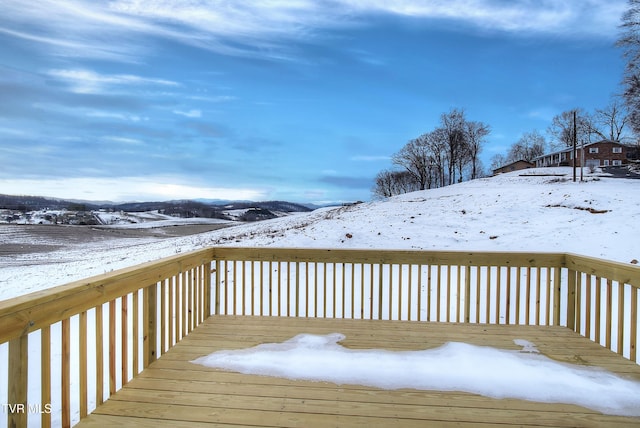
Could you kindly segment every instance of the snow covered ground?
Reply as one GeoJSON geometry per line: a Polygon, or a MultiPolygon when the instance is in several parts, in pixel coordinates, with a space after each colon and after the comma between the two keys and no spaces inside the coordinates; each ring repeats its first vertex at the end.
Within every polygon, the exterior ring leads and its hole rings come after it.
{"type": "MultiPolygon", "coordinates": [[[[406,194],[386,200],[341,207],[324,208],[308,213],[227,228],[207,233],[178,238],[126,240],[126,245],[110,241],[109,245],[99,242],[78,245],[53,251],[0,257],[0,300],[156,259],[212,245],[335,248],[368,248],[491,251],[566,251],[629,263],[640,258],[640,230],[635,219],[640,218],[640,180],[599,177],[585,173],[585,182],[571,182],[571,168],[531,169],[462,183],[442,188],[406,194]],[[533,174],[559,174],[566,173],[564,177],[533,174]]],[[[7,243],[6,237],[0,234],[0,246],[7,243]]],[[[24,244],[33,243],[22,237],[24,244]]]]}
{"type": "Polygon", "coordinates": [[[123,212],[113,212],[99,211],[95,213],[102,223],[106,225],[116,225],[120,226],[129,225],[151,225],[158,221],[175,221],[176,218],[168,215],[162,214],[157,211],[135,213],[123,212]]]}
{"type": "MultiPolygon", "coordinates": [[[[0,256],[0,300],[179,253],[214,245],[337,248],[364,248],[493,251],[566,251],[629,263],[640,259],[640,229],[634,224],[640,216],[640,180],[618,179],[586,175],[585,182],[572,183],[571,170],[554,168],[511,173],[496,177],[476,180],[442,188],[403,195],[385,200],[342,207],[324,208],[308,213],[222,229],[217,231],[177,238],[128,238],[121,243],[116,240],[79,243],[50,251],[0,256]],[[564,177],[542,175],[564,173],[564,177]]],[[[493,349],[480,350],[457,346],[458,352],[441,355],[439,361],[468,356],[475,366],[495,366],[495,350],[502,357],[519,359],[525,365],[536,370],[535,379],[555,378],[558,368],[537,357],[516,356],[493,349]]],[[[633,414],[640,404],[633,400],[640,389],[638,382],[616,381],[608,391],[597,390],[593,396],[608,400],[597,410],[619,414],[633,414]]],[[[28,235],[10,236],[0,233],[0,245],[37,245],[43,243],[30,241],[28,235]]],[[[576,387],[573,367],[564,367],[568,384],[539,387],[540,393],[576,387]]],[[[524,388],[516,388],[516,393],[497,387],[487,391],[474,390],[472,384],[469,391],[493,396],[519,394],[524,388]]],[[[263,362],[264,356],[248,350],[251,364],[263,362]]],[[[349,352],[338,348],[337,360],[345,361],[349,352]]],[[[507,379],[521,369],[505,370],[500,366],[507,379]]],[[[0,346],[0,361],[6,361],[6,347],[0,346]]],[[[395,377],[394,373],[368,376],[388,379],[395,377]]],[[[447,385],[438,383],[427,388],[446,389],[447,385]]],[[[336,347],[336,342],[328,341],[321,346],[336,347]]],[[[74,401],[74,421],[78,418],[77,405],[74,401]]],[[[380,356],[380,351],[372,350],[374,360],[380,356]]],[[[30,388],[30,393],[37,397],[37,388],[30,388]]],[[[518,398],[537,399],[533,394],[518,398]]],[[[580,402],[585,406],[599,406],[592,403],[580,402]]],[[[7,421],[0,417],[0,428],[7,421]]],[[[602,379],[612,380],[605,372],[602,379]]],[[[0,391],[1,400],[6,392],[0,391]]]]}

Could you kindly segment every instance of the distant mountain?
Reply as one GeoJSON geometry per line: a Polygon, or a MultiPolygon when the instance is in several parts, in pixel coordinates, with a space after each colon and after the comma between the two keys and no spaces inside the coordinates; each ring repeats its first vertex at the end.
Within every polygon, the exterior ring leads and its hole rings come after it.
{"type": "Polygon", "coordinates": [[[247,200],[237,200],[217,199],[197,198],[192,200],[210,205],[224,205],[234,203],[250,203],[253,201],[247,200]]]}
{"type": "Polygon", "coordinates": [[[221,206],[228,210],[235,209],[244,209],[255,208],[272,211],[291,212],[308,212],[313,210],[305,205],[283,201],[264,201],[260,202],[244,201],[241,202],[237,201],[231,201],[221,206]]]}
{"type": "Polygon", "coordinates": [[[9,209],[19,211],[30,211],[46,209],[56,210],[65,209],[75,211],[86,211],[102,209],[133,212],[158,211],[171,215],[183,217],[197,217],[226,218],[222,212],[226,210],[255,209],[284,212],[308,212],[314,210],[308,206],[285,201],[265,201],[261,202],[247,201],[202,200],[182,200],[147,202],[138,202],[116,203],[105,201],[92,201],[70,200],[38,196],[8,195],[0,194],[0,209],[9,209]]]}
{"type": "Polygon", "coordinates": [[[18,211],[29,211],[47,209],[52,209],[87,210],[98,209],[102,203],[94,202],[71,200],[66,200],[55,198],[37,196],[17,195],[8,195],[0,194],[0,209],[8,209],[18,211]]]}

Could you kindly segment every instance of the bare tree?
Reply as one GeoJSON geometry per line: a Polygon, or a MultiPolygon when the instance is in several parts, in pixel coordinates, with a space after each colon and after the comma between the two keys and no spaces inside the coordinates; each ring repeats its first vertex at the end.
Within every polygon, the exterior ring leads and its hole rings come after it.
{"type": "Polygon", "coordinates": [[[429,151],[430,160],[433,169],[434,183],[434,187],[441,187],[447,184],[446,181],[445,174],[447,162],[447,139],[446,134],[443,128],[436,128],[436,129],[426,134],[425,135],[429,151]]]}
{"type": "Polygon", "coordinates": [[[373,191],[374,196],[381,198],[389,197],[418,190],[419,184],[415,181],[413,176],[407,171],[400,171],[384,170],[377,174],[373,191]]]}
{"type": "Polygon", "coordinates": [[[466,121],[463,109],[453,109],[449,113],[441,114],[441,124],[446,140],[447,154],[448,184],[454,184],[456,176],[456,167],[462,162],[462,158],[465,156],[466,144],[464,125],[466,121]]]}
{"type": "Polygon", "coordinates": [[[576,112],[576,121],[575,128],[577,132],[577,139],[578,143],[589,143],[594,132],[594,127],[590,117],[581,109],[576,109],[563,112],[552,119],[552,122],[547,131],[558,144],[561,147],[567,147],[572,145],[574,140],[574,132],[573,113],[576,112]]]}
{"type": "Polygon", "coordinates": [[[393,178],[392,176],[393,172],[388,170],[383,170],[376,175],[375,180],[375,184],[373,190],[374,197],[383,198],[389,197],[394,195],[394,191],[393,178]]]}
{"type": "Polygon", "coordinates": [[[628,10],[622,15],[622,32],[620,37],[617,42],[617,46],[623,48],[623,55],[627,62],[624,72],[622,82],[624,89],[623,96],[627,109],[629,113],[628,118],[630,127],[634,134],[640,135],[640,0],[628,0],[628,10]]]}
{"type": "Polygon", "coordinates": [[[393,171],[394,184],[394,188],[395,194],[402,194],[411,192],[419,190],[419,185],[414,178],[409,172],[405,171],[393,171]]]}
{"type": "Polygon", "coordinates": [[[457,180],[458,183],[463,181],[465,175],[465,171],[467,171],[469,166],[471,162],[471,154],[469,145],[465,135],[464,142],[460,147],[457,154],[456,167],[458,172],[457,179],[454,175],[454,180],[457,180]]]}
{"type": "Polygon", "coordinates": [[[493,157],[492,155],[490,167],[492,171],[501,167],[507,164],[507,159],[504,155],[500,154],[495,154],[493,157]]]}
{"type": "Polygon", "coordinates": [[[476,179],[479,175],[479,157],[485,137],[490,134],[490,127],[482,122],[471,121],[473,122],[465,122],[465,129],[468,151],[471,162],[471,179],[476,179]]]}
{"type": "Polygon", "coordinates": [[[506,163],[522,160],[532,162],[535,158],[544,154],[546,150],[546,142],[543,136],[536,130],[525,133],[522,136],[517,142],[512,145],[506,159],[506,163]]]}
{"type": "Polygon", "coordinates": [[[601,131],[598,132],[603,138],[612,141],[621,141],[624,133],[629,121],[629,117],[622,103],[615,98],[608,106],[603,109],[596,109],[593,118],[594,124],[600,127],[601,131]]]}
{"type": "Polygon", "coordinates": [[[394,164],[404,168],[410,174],[411,174],[419,186],[419,190],[423,190],[430,187],[432,176],[432,165],[430,161],[428,141],[426,135],[423,135],[410,141],[397,153],[391,158],[394,164]]]}

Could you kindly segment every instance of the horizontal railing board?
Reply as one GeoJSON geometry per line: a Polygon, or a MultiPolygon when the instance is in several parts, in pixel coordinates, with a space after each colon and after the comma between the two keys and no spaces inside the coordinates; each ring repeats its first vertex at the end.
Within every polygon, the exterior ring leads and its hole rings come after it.
{"type": "Polygon", "coordinates": [[[564,263],[564,253],[493,252],[443,251],[408,250],[349,249],[272,248],[219,247],[213,249],[213,258],[217,260],[303,262],[333,263],[396,264],[434,265],[491,266],[552,267],[562,267],[564,263]]]}
{"type": "Polygon", "coordinates": [[[582,272],[587,274],[607,278],[625,284],[630,284],[636,288],[640,288],[640,267],[636,265],[623,263],[614,261],[604,260],[592,257],[568,253],[565,255],[566,261],[566,267],[572,270],[582,272]]]}

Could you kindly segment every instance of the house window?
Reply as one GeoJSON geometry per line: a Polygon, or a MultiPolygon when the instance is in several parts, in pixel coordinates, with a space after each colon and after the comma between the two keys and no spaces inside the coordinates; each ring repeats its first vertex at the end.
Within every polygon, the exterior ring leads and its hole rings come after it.
{"type": "Polygon", "coordinates": [[[613,166],[620,166],[622,165],[622,161],[620,160],[613,160],[613,166]]]}
{"type": "Polygon", "coordinates": [[[595,154],[593,153],[597,154],[598,152],[598,148],[597,147],[593,147],[589,148],[589,150],[590,155],[591,154],[595,154]]]}
{"type": "Polygon", "coordinates": [[[604,160],[603,163],[604,161],[604,166],[609,166],[609,160],[604,160]]]}
{"type": "Polygon", "coordinates": [[[566,153],[562,153],[561,156],[561,160],[564,161],[566,160],[566,153]]]}
{"type": "Polygon", "coordinates": [[[617,153],[618,154],[622,153],[622,147],[613,147],[613,153],[617,153]]]}

